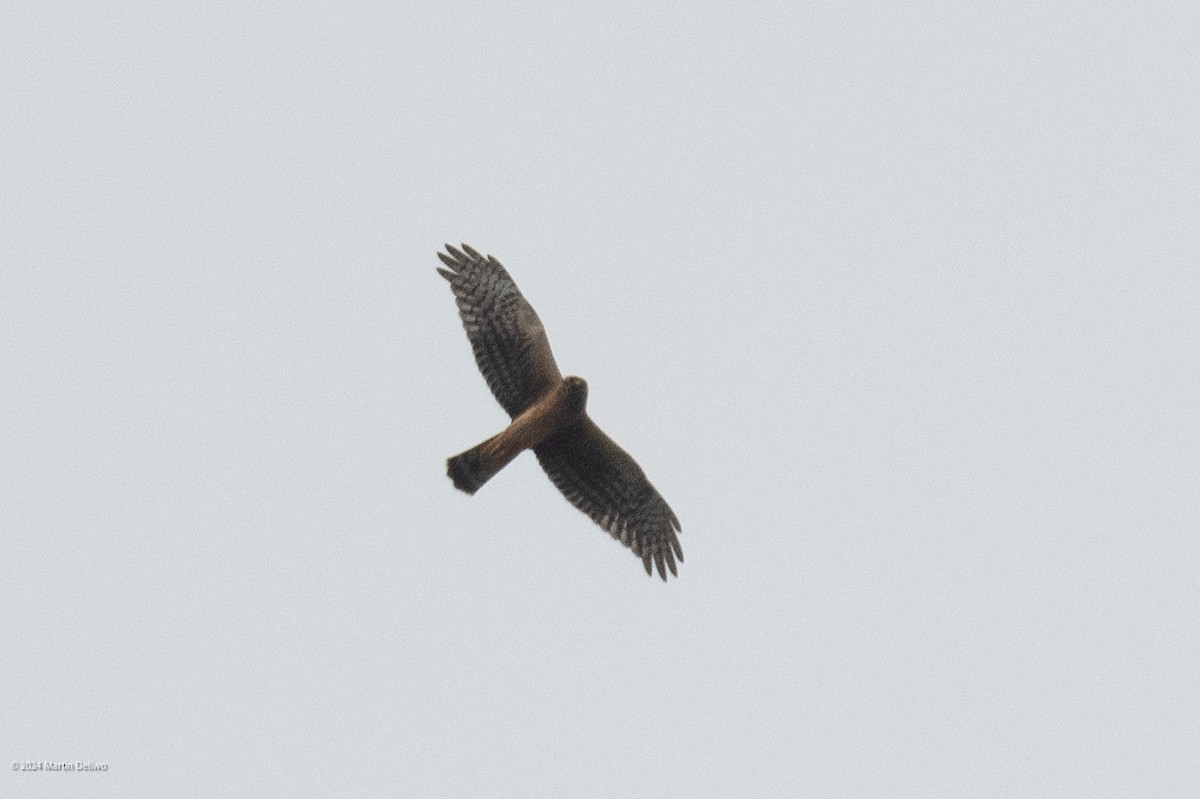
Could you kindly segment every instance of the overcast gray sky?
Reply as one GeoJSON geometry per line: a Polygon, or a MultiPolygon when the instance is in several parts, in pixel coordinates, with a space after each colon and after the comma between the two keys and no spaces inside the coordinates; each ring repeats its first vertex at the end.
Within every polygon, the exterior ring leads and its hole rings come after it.
{"type": "Polygon", "coordinates": [[[0,35],[0,683],[0,796],[1195,796],[1200,794],[1200,91],[1195,3],[615,4],[177,3],[9,3],[0,35]],[[465,242],[502,260],[542,317],[563,371],[589,379],[591,415],[638,460],[682,520],[686,563],[666,586],[568,504],[525,454],[472,498],[453,490],[443,459],[499,431],[507,420],[478,373],[434,252],[445,242],[465,242]],[[105,772],[10,771],[45,761],[104,764],[105,772]]]}

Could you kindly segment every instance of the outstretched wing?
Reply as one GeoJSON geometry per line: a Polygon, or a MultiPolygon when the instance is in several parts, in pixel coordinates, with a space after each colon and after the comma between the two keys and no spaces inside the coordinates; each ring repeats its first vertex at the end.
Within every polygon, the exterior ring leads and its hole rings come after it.
{"type": "Polygon", "coordinates": [[[684,561],[677,534],[682,529],[678,519],[631,456],[622,449],[585,415],[579,422],[559,431],[534,448],[537,459],[553,483],[569,501],[641,558],[648,574],[652,574],[651,565],[653,561],[661,578],[666,581],[666,570],[677,576],[675,560],[684,561]]]}
{"type": "Polygon", "coordinates": [[[447,244],[445,254],[439,252],[438,256],[450,269],[438,268],[438,272],[449,281],[455,296],[461,319],[472,347],[478,367],[495,397],[507,413],[514,418],[546,392],[561,383],[562,378],[540,320],[500,262],[491,256],[482,256],[464,243],[461,251],[447,244]]]}

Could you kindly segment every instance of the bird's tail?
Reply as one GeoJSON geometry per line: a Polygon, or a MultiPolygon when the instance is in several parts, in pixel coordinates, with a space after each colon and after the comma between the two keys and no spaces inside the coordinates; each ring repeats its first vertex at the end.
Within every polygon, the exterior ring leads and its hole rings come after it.
{"type": "Polygon", "coordinates": [[[501,452],[494,444],[494,438],[478,445],[447,460],[447,473],[456,488],[472,495],[483,485],[513,459],[517,453],[508,454],[501,452]]]}

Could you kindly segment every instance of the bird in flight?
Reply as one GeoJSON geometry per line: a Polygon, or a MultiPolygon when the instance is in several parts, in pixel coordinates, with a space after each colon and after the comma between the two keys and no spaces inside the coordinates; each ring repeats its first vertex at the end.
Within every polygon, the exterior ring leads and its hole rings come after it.
{"type": "Polygon", "coordinates": [[[682,525],[632,457],[604,433],[586,414],[587,384],[581,377],[561,375],[539,317],[500,262],[490,255],[484,257],[464,243],[461,250],[448,245],[437,255],[448,268],[437,271],[449,281],[477,364],[492,393],[513,421],[504,431],[447,460],[447,473],[457,488],[471,495],[525,449],[532,449],[544,471],[566,499],[642,559],[647,574],[652,574],[652,562],[665,582],[667,569],[677,577],[676,562],[684,559],[677,535],[682,525]]]}

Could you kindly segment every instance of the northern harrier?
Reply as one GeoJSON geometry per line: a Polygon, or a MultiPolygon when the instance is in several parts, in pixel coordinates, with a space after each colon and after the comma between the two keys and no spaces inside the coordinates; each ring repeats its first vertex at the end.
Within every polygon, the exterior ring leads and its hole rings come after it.
{"type": "Polygon", "coordinates": [[[678,519],[635,461],[591,420],[586,412],[587,384],[581,377],[561,375],[540,319],[499,261],[463,245],[462,251],[446,244],[447,254],[437,253],[448,268],[437,271],[450,282],[478,366],[494,396],[513,421],[504,431],[447,461],[447,471],[457,488],[471,495],[524,449],[532,449],[545,472],[565,498],[641,558],[648,575],[653,561],[664,582],[667,569],[677,576],[675,560],[684,560],[676,531],[682,531],[678,519]]]}

